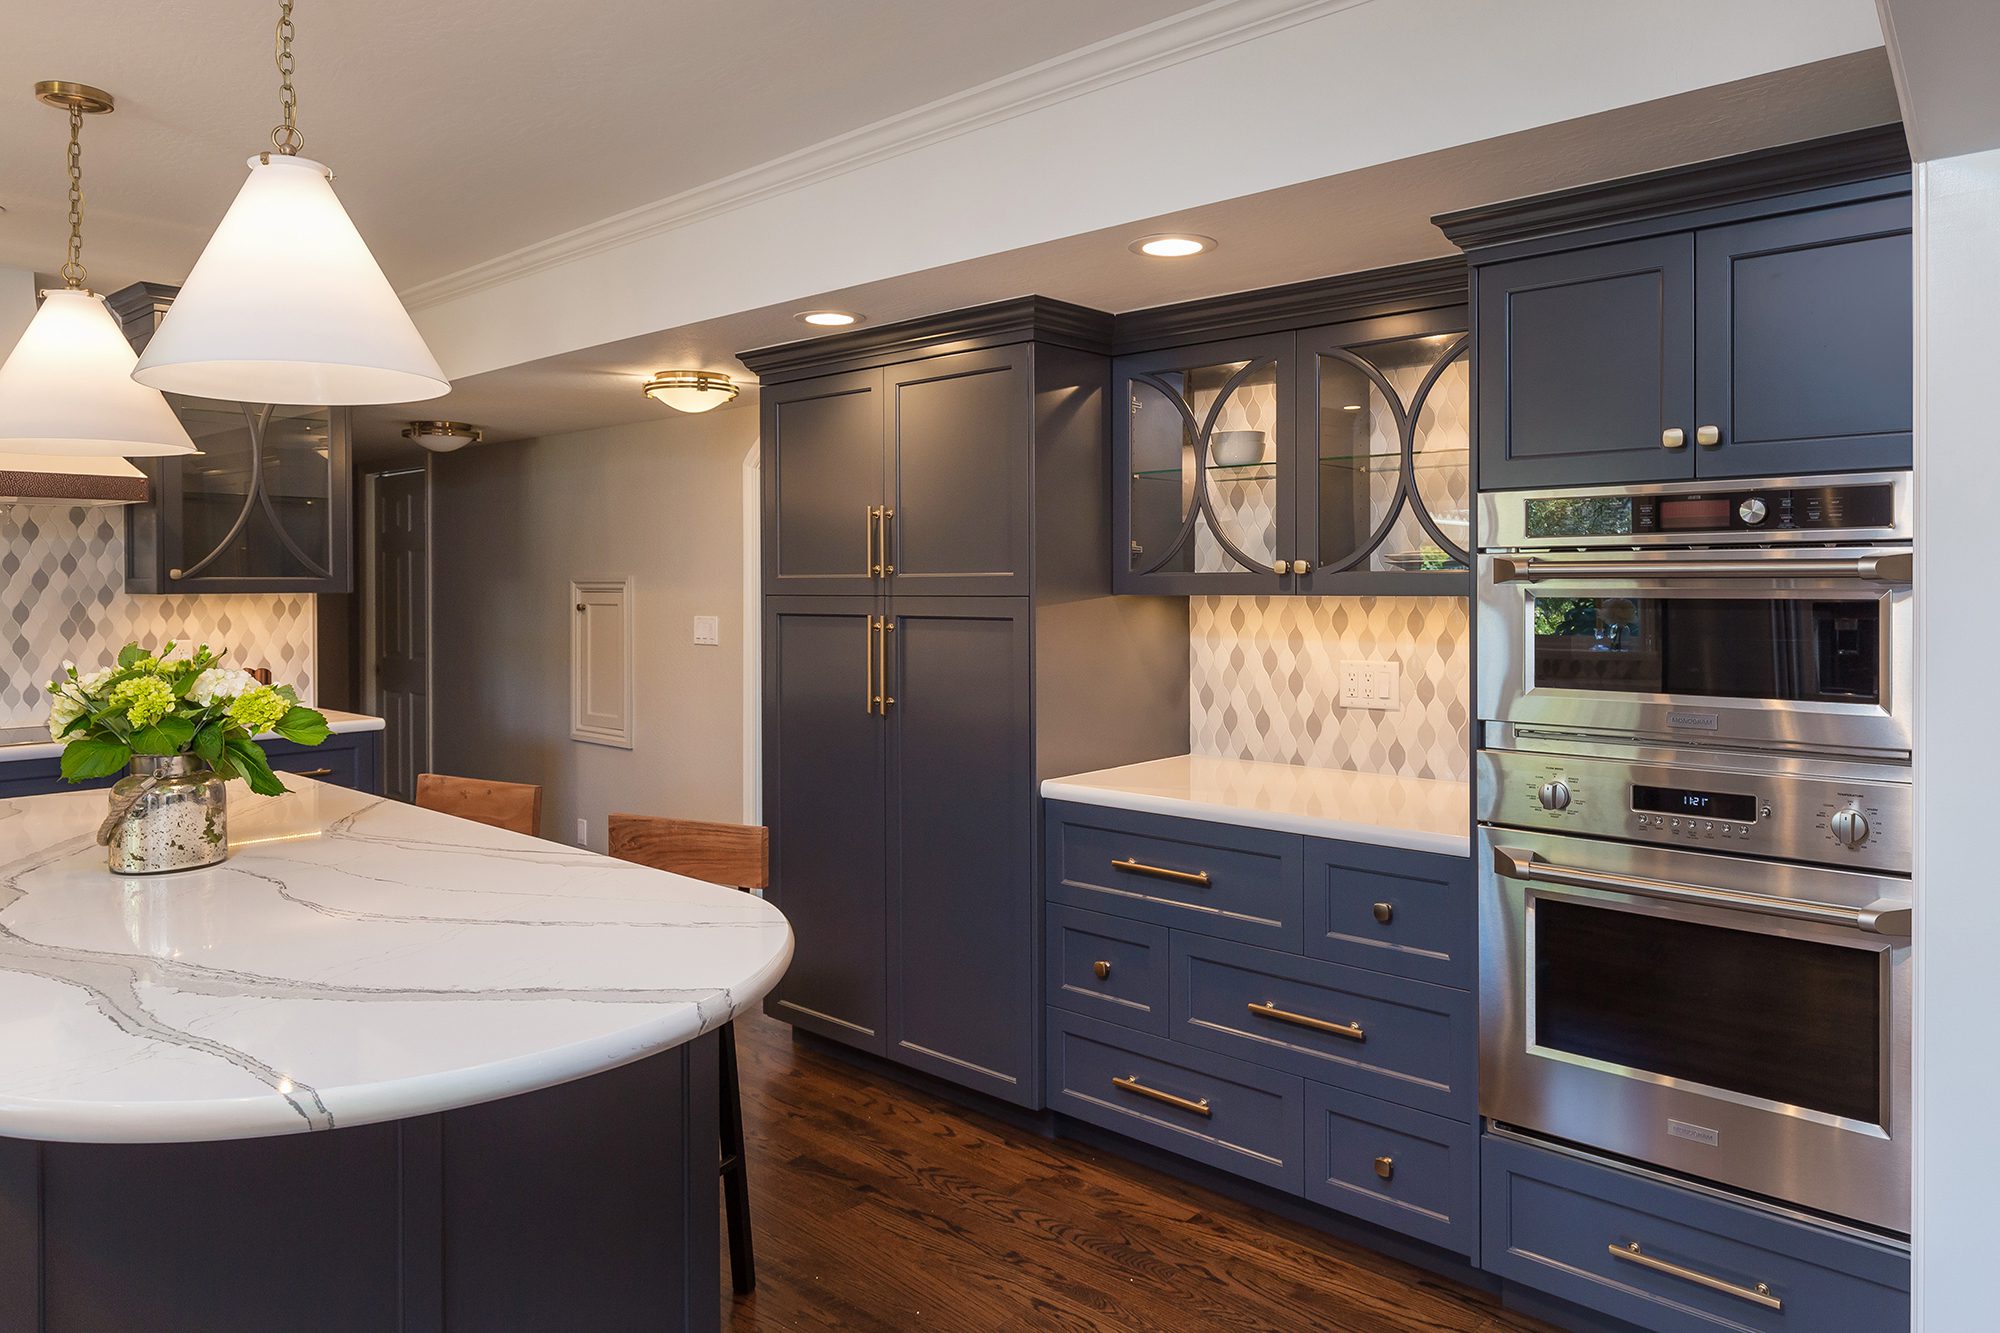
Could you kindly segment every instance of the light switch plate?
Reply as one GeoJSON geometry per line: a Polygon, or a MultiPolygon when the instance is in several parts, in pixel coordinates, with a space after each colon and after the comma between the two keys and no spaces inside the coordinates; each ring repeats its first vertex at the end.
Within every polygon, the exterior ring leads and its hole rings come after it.
{"type": "Polygon", "coordinates": [[[693,620],[693,641],[696,645],[719,646],[719,618],[715,616],[695,616],[693,620]]]}
{"type": "Polygon", "coordinates": [[[1400,710],[1400,663],[1390,661],[1345,661],[1340,664],[1340,683],[1339,702],[1342,707],[1378,710],[1400,710]]]}

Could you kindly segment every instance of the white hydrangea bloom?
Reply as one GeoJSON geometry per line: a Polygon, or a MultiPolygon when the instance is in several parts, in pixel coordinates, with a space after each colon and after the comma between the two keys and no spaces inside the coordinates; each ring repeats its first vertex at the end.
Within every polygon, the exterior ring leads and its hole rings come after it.
{"type": "Polygon", "coordinates": [[[258,687],[258,683],[245,669],[213,667],[201,672],[189,690],[186,698],[206,708],[219,701],[227,702],[258,687]]]}
{"type": "Polygon", "coordinates": [[[101,693],[105,685],[116,672],[116,667],[108,667],[81,675],[76,682],[77,687],[87,696],[94,698],[101,693]]]}
{"type": "Polygon", "coordinates": [[[84,705],[68,693],[52,696],[50,714],[48,723],[51,740],[61,739],[64,731],[74,720],[86,711],[84,705]]]}

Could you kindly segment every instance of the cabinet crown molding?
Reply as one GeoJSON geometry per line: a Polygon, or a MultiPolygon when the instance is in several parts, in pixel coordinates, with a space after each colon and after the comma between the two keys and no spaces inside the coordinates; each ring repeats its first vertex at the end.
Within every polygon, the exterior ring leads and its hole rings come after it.
{"type": "Polygon", "coordinates": [[[1228,294],[1122,313],[1115,320],[1115,352],[1120,355],[1217,340],[1464,304],[1468,298],[1468,265],[1462,256],[1452,255],[1396,266],[1335,275],[1281,286],[1228,294]]]}
{"type": "Polygon", "coordinates": [[[1521,241],[1537,240],[1594,227],[1730,205],[1777,195],[1852,183],[1909,172],[1911,163],[1902,124],[1893,123],[1813,140],[1439,214],[1431,220],[1451,242],[1468,251],[1521,241]]]}
{"type": "Polygon", "coordinates": [[[960,310],[874,327],[869,327],[741,352],[738,359],[766,385],[832,373],[876,367],[897,362],[1019,342],[1051,343],[1099,354],[1108,354],[1112,341],[1112,315],[1043,296],[1025,296],[960,310]]]}

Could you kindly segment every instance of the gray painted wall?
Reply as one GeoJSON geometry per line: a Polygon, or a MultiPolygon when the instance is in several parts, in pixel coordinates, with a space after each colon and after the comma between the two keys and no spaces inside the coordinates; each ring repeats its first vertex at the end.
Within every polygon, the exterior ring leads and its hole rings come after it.
{"type": "Polygon", "coordinates": [[[539,783],[544,787],[543,836],[573,842],[576,818],[589,820],[589,846],[605,850],[605,816],[616,811],[733,821],[743,819],[744,463],[757,438],[755,397],[700,417],[663,413],[658,421],[464,450],[437,458],[433,473],[434,769],[449,773],[539,783]],[[635,747],[629,751],[569,739],[570,579],[628,576],[633,580],[636,621],[635,747]],[[694,646],[691,623],[697,614],[719,617],[721,646],[694,646]]]}

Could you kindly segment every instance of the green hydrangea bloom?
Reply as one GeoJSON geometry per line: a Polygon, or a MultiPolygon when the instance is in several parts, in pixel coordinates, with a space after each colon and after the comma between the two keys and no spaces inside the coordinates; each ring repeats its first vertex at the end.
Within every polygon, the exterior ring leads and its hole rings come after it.
{"type": "Polygon", "coordinates": [[[260,686],[238,696],[227,706],[228,720],[254,736],[273,728],[290,710],[291,704],[270,686],[260,686]]]}
{"type": "Polygon", "coordinates": [[[175,702],[172,686],[164,679],[154,676],[136,676],[121,682],[111,690],[109,703],[126,710],[127,719],[135,729],[156,723],[171,710],[175,702]]]}

